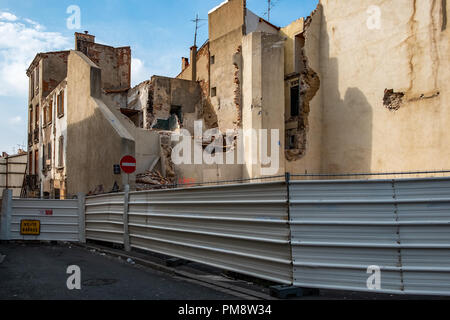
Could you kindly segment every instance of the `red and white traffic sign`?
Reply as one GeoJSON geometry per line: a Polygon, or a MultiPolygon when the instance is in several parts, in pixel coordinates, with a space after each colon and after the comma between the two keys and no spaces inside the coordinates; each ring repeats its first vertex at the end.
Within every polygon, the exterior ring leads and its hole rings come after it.
{"type": "Polygon", "coordinates": [[[135,172],[136,170],[136,164],[137,162],[135,158],[131,156],[126,156],[124,157],[123,157],[120,163],[120,166],[123,171],[128,174],[131,174],[135,172]]]}

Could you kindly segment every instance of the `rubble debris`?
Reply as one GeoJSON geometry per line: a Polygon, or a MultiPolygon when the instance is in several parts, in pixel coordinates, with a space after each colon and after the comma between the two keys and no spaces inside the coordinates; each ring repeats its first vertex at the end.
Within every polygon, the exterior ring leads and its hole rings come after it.
{"type": "Polygon", "coordinates": [[[399,110],[403,103],[403,97],[406,95],[402,92],[396,92],[395,93],[393,89],[385,89],[383,101],[384,106],[389,110],[391,111],[395,111],[399,110]]]}
{"type": "Polygon", "coordinates": [[[161,173],[158,171],[146,171],[148,172],[142,174],[138,174],[136,178],[136,187],[138,191],[149,189],[150,186],[152,190],[156,188],[154,187],[158,187],[162,188],[166,187],[173,186],[173,181],[172,179],[163,177],[161,173]]]}

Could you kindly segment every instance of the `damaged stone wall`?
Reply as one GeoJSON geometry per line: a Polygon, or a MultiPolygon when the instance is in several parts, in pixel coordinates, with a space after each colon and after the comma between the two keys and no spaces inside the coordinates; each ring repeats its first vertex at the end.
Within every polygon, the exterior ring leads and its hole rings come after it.
{"type": "Polygon", "coordinates": [[[130,89],[131,83],[131,47],[122,47],[116,48],[96,43],[94,40],[96,38],[90,35],[76,33],[76,50],[82,52],[88,57],[98,66],[102,69],[102,88],[106,90],[113,91],[127,90],[130,89]]]}
{"type": "Polygon", "coordinates": [[[204,108],[205,100],[202,94],[202,90],[199,83],[186,80],[156,76],[153,76],[151,80],[143,82],[134,88],[128,91],[128,104],[127,108],[130,110],[142,110],[144,118],[143,128],[148,129],[163,130],[172,131],[178,128],[183,128],[188,130],[193,134],[194,126],[194,121],[200,120],[204,114],[204,108]]]}
{"type": "Polygon", "coordinates": [[[233,63],[235,67],[234,83],[235,85],[234,97],[234,101],[236,108],[237,116],[237,120],[235,124],[236,127],[233,129],[237,129],[241,128],[242,122],[242,88],[241,90],[242,82],[242,63],[243,65],[242,56],[242,46],[239,46],[236,51],[233,57],[233,63]]]}
{"type": "Polygon", "coordinates": [[[45,97],[56,88],[67,75],[67,63],[68,59],[69,51],[61,51],[63,52],[47,53],[42,54],[43,63],[42,86],[42,93],[43,97],[45,97]]]}
{"type": "Polygon", "coordinates": [[[311,102],[319,90],[320,86],[320,78],[318,74],[310,65],[308,56],[305,51],[306,38],[312,22],[312,15],[305,20],[300,20],[296,21],[290,26],[283,28],[282,32],[292,44],[286,45],[286,50],[289,55],[286,59],[290,60],[286,65],[286,71],[294,71],[286,75],[286,93],[287,97],[286,102],[286,148],[285,155],[287,161],[295,161],[303,158],[307,154],[309,131],[309,118],[311,110],[311,102]],[[292,101],[298,101],[298,110],[292,115],[292,101]],[[291,96],[295,91],[290,89],[298,86],[298,99],[291,96]],[[293,60],[292,64],[289,62],[293,60]]]}

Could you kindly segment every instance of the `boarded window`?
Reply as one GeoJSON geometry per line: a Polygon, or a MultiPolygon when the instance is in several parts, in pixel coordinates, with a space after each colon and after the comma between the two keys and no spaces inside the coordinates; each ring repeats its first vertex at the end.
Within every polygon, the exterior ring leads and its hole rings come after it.
{"type": "Polygon", "coordinates": [[[35,70],[36,73],[35,78],[35,84],[36,90],[39,90],[40,74],[39,66],[37,66],[35,70]]]}
{"type": "Polygon", "coordinates": [[[48,161],[51,165],[52,155],[52,145],[50,142],[48,145],[48,149],[47,158],[48,161]]]}
{"type": "Polygon", "coordinates": [[[63,167],[64,165],[64,137],[62,136],[61,135],[59,139],[58,154],[58,167],[63,167]]]}
{"type": "Polygon", "coordinates": [[[29,111],[29,128],[30,134],[33,129],[33,111],[32,106],[30,106],[29,111]]]}
{"type": "Polygon", "coordinates": [[[64,91],[61,91],[58,95],[57,101],[57,105],[58,115],[59,117],[64,116],[64,91]]]}
{"type": "Polygon", "coordinates": [[[49,105],[48,108],[48,119],[47,123],[51,123],[53,119],[53,101],[51,100],[49,105]]]}
{"type": "Polygon", "coordinates": [[[42,148],[42,170],[45,170],[46,165],[45,161],[46,163],[46,145],[44,144],[42,148]]]}
{"type": "Polygon", "coordinates": [[[300,108],[299,103],[299,94],[300,94],[299,90],[299,86],[298,85],[296,86],[291,87],[290,93],[291,95],[291,116],[294,117],[299,116],[300,111],[299,108],[300,108]]]}
{"type": "Polygon", "coordinates": [[[39,105],[36,106],[35,115],[35,129],[39,128],[39,105]]]}
{"type": "Polygon", "coordinates": [[[35,89],[34,82],[35,81],[34,72],[31,73],[30,82],[31,98],[34,98],[35,93],[35,89]]]}
{"type": "Polygon", "coordinates": [[[44,107],[43,112],[44,112],[43,117],[43,123],[45,126],[48,122],[48,115],[47,110],[48,112],[48,107],[44,107]]]}
{"type": "Polygon", "coordinates": [[[33,153],[31,152],[29,152],[29,157],[28,161],[29,171],[28,169],[29,175],[31,175],[33,174],[33,153]]]}
{"type": "Polygon", "coordinates": [[[37,150],[35,150],[34,159],[34,174],[37,175],[38,175],[39,165],[39,151],[37,150]]]}

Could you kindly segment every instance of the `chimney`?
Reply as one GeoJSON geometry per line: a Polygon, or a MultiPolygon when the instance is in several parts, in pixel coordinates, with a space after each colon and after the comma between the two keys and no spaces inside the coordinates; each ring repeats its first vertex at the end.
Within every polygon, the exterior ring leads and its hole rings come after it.
{"type": "Polygon", "coordinates": [[[80,43],[82,42],[95,43],[95,36],[88,33],[88,31],[84,31],[84,33],[80,33],[76,32],[75,35],[75,50],[80,51],[80,43]]]}
{"type": "Polygon", "coordinates": [[[197,48],[196,46],[192,46],[190,49],[190,58],[192,69],[192,73],[191,80],[193,81],[197,81],[197,48]]]}
{"type": "Polygon", "coordinates": [[[184,57],[182,57],[182,71],[184,71],[189,65],[189,59],[184,57]]]}

